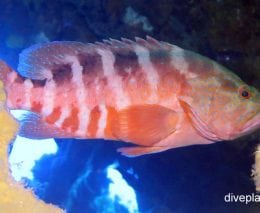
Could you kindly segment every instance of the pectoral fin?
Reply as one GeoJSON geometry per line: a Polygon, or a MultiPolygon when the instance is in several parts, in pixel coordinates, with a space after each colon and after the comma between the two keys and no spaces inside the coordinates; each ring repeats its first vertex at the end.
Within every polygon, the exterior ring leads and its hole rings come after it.
{"type": "Polygon", "coordinates": [[[120,140],[127,141],[137,144],[145,146],[151,146],[156,143],[160,141],[175,131],[178,120],[178,114],[174,111],[165,107],[158,105],[139,105],[137,106],[132,106],[118,112],[115,119],[113,121],[112,127],[112,131],[115,137],[120,140]]]}

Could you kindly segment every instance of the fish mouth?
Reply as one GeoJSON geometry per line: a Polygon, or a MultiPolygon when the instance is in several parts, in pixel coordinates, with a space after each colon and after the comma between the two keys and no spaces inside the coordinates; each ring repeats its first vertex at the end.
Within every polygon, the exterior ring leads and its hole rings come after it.
{"type": "Polygon", "coordinates": [[[242,129],[242,134],[244,134],[256,131],[258,129],[260,129],[260,113],[259,113],[256,115],[245,124],[242,129]]]}

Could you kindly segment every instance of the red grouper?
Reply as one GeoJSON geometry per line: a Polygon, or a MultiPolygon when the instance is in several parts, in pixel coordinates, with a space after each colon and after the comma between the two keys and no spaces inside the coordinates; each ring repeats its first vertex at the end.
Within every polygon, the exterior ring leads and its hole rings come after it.
{"type": "Polygon", "coordinates": [[[195,53],[170,44],[147,37],[146,40],[137,37],[135,42],[127,39],[117,40],[110,39],[92,44],[63,41],[35,45],[23,51],[20,55],[18,72],[13,71],[1,61],[0,67],[1,79],[4,83],[7,94],[7,109],[21,109],[31,112],[20,121],[20,135],[29,138],[77,138],[88,139],[99,138],[117,140],[133,143],[138,146],[121,148],[118,151],[127,156],[137,156],[145,154],[159,152],[173,148],[196,144],[209,144],[217,141],[231,140],[260,129],[260,93],[254,88],[249,86],[236,75],[214,61],[195,53]]]}

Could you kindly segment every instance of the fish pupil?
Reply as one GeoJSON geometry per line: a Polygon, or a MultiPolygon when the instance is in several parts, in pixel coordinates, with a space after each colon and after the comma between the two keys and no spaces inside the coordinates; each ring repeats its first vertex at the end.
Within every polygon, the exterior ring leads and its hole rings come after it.
{"type": "Polygon", "coordinates": [[[243,90],[241,94],[243,98],[244,96],[245,98],[249,97],[249,92],[245,90],[244,91],[243,90]]]}

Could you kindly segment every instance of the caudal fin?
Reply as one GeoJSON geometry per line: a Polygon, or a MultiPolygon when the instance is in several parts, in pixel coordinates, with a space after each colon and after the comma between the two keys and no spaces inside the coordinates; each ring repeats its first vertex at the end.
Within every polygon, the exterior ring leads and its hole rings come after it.
{"type": "Polygon", "coordinates": [[[12,68],[9,67],[4,61],[0,60],[0,82],[1,80],[4,84],[4,86],[7,81],[7,79],[8,73],[12,72],[12,68]]]}

